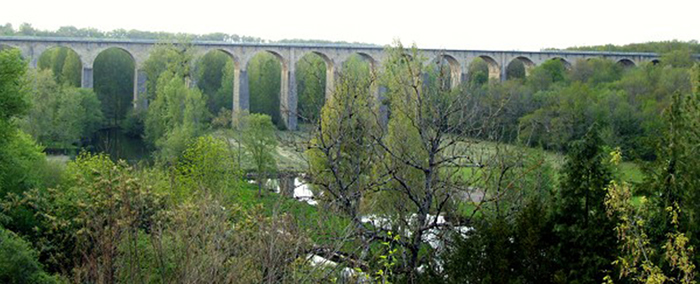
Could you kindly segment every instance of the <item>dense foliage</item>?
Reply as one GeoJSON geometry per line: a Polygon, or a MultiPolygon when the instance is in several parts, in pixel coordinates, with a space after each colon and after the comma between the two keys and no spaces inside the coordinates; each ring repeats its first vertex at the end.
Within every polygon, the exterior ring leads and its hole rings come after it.
{"type": "Polygon", "coordinates": [[[30,98],[32,107],[24,119],[20,123],[24,131],[32,136],[38,142],[50,148],[59,149],[66,149],[80,144],[82,138],[89,137],[102,126],[103,118],[100,102],[94,92],[90,90],[73,87],[66,84],[60,85],[53,79],[52,72],[48,70],[31,72],[31,79],[34,83],[30,98]]]}
{"type": "Polygon", "coordinates": [[[583,50],[608,51],[631,52],[646,52],[665,53],[682,50],[680,51],[687,50],[695,54],[700,54],[700,45],[697,41],[693,40],[687,42],[675,40],[670,41],[665,41],[641,43],[636,43],[619,46],[610,44],[597,46],[585,46],[566,48],[569,50],[583,50]]]}

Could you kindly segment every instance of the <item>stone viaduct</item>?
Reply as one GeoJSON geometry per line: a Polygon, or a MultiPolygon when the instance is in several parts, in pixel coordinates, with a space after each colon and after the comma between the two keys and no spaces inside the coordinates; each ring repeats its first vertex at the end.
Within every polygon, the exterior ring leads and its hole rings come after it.
{"type": "MultiPolygon", "coordinates": [[[[273,54],[281,64],[280,110],[283,120],[289,129],[295,129],[297,125],[297,98],[295,74],[295,63],[305,54],[314,53],[323,58],[326,64],[326,94],[333,88],[334,79],[340,67],[351,55],[357,54],[367,60],[373,70],[377,69],[385,57],[384,49],[380,47],[368,47],[343,45],[287,44],[260,44],[213,42],[194,42],[196,56],[202,56],[210,51],[220,50],[231,56],[235,67],[234,78],[233,111],[247,110],[249,106],[249,90],[247,67],[249,60],[259,52],[267,52],[273,54]]],[[[578,60],[584,60],[592,58],[605,58],[627,66],[633,66],[648,62],[658,63],[660,56],[654,53],[591,52],[577,51],[502,51],[421,49],[422,54],[431,62],[442,60],[450,65],[453,86],[466,79],[470,63],[477,58],[483,59],[488,65],[490,79],[506,80],[506,67],[513,61],[520,61],[526,66],[526,74],[531,68],[549,60],[560,60],[569,66],[578,60]]],[[[142,69],[151,49],[158,41],[151,40],[55,38],[39,37],[0,37],[0,45],[21,49],[22,56],[30,62],[30,67],[36,68],[38,60],[43,52],[54,47],[68,47],[77,53],[82,63],[82,88],[93,88],[93,64],[98,55],[103,51],[110,48],[118,48],[127,52],[134,60],[135,72],[133,97],[135,102],[146,90],[146,73],[142,69]]]]}

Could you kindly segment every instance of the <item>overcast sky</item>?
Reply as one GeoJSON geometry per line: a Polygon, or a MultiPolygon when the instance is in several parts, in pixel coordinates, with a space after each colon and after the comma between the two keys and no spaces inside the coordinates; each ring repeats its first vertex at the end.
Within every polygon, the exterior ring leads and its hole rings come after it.
{"type": "Polygon", "coordinates": [[[638,0],[596,0],[580,1],[558,0],[470,0],[456,1],[434,0],[358,0],[346,1],[322,0],[270,0],[224,1],[200,0],[180,1],[123,0],[103,1],[56,0],[50,1],[14,0],[3,3],[0,12],[0,23],[12,23],[16,28],[23,22],[31,23],[35,28],[54,30],[61,26],[91,27],[106,31],[119,28],[155,31],[198,33],[220,32],[253,36],[274,40],[292,38],[336,40],[389,44],[395,39],[399,39],[405,44],[415,43],[424,48],[515,50],[536,50],[549,47],[561,48],[580,45],[617,44],[675,39],[687,41],[700,39],[700,0],[666,0],[660,1],[638,0]]]}

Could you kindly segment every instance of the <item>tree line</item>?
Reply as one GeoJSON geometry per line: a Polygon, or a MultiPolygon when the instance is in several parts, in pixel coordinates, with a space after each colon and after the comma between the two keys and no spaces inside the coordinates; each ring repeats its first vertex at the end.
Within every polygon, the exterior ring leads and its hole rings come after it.
{"type": "Polygon", "coordinates": [[[356,42],[320,40],[298,39],[284,39],[275,41],[264,39],[258,37],[224,33],[220,32],[204,34],[174,33],[166,32],[159,32],[135,30],[118,29],[110,31],[103,31],[93,28],[79,28],[72,26],[63,26],[54,31],[48,30],[42,30],[35,28],[30,23],[23,23],[15,29],[11,23],[7,23],[4,25],[0,25],[0,36],[21,36],[54,37],[92,38],[136,39],[161,40],[172,40],[185,38],[192,41],[217,41],[235,43],[267,43],[332,44],[336,44],[366,46],[378,46],[373,44],[356,42]]]}

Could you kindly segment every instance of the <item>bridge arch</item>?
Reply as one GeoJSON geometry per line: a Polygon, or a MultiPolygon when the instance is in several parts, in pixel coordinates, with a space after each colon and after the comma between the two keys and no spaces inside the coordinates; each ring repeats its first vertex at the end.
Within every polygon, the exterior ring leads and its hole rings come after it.
{"type": "Polygon", "coordinates": [[[548,60],[557,60],[561,62],[567,71],[572,69],[572,63],[565,59],[566,58],[560,57],[554,57],[548,60]]]}
{"type": "MultiPolygon", "coordinates": [[[[368,53],[359,51],[349,53],[344,57],[342,57],[342,63],[339,64],[338,76],[341,77],[349,74],[353,74],[359,78],[366,78],[370,84],[369,87],[369,91],[377,102],[382,102],[382,92],[385,88],[380,87],[375,80],[378,69],[380,67],[378,59],[374,56],[368,53]]],[[[413,59],[410,54],[404,53],[405,59],[409,61],[413,59]]]]}
{"type": "Polygon", "coordinates": [[[335,73],[337,72],[337,68],[335,63],[333,59],[332,59],[326,54],[320,51],[314,50],[310,52],[305,54],[301,58],[310,54],[315,55],[319,57],[323,60],[325,64],[326,76],[326,91],[334,89],[335,77],[335,73]]]}
{"type": "Polygon", "coordinates": [[[207,96],[207,107],[212,114],[216,116],[224,109],[232,110],[235,91],[239,82],[237,82],[237,73],[240,72],[240,64],[238,59],[231,51],[221,48],[211,48],[198,51],[195,57],[194,80],[195,85],[207,96]]]}
{"type": "Polygon", "coordinates": [[[136,77],[136,61],[129,51],[118,46],[113,46],[99,50],[90,66],[90,71],[92,75],[93,85],[93,89],[101,103],[103,114],[106,120],[107,125],[111,127],[119,127],[122,121],[127,117],[127,113],[132,109],[137,98],[136,77]]]}
{"type": "Polygon", "coordinates": [[[352,54],[356,54],[359,56],[364,60],[369,63],[370,69],[373,72],[375,72],[377,67],[378,67],[377,59],[374,58],[374,57],[367,53],[363,52],[355,52],[352,54]]]}
{"type": "Polygon", "coordinates": [[[454,88],[458,86],[461,82],[461,78],[462,70],[461,66],[458,60],[453,56],[449,54],[438,54],[434,59],[430,61],[432,65],[435,64],[439,68],[438,72],[442,72],[446,73],[449,72],[449,76],[446,76],[449,80],[448,84],[450,88],[454,88]]]}
{"type": "Polygon", "coordinates": [[[510,60],[506,68],[506,78],[510,79],[513,78],[524,78],[530,75],[531,70],[536,66],[534,62],[529,58],[525,56],[517,56],[510,60]]]}
{"type": "Polygon", "coordinates": [[[500,80],[501,70],[499,65],[494,58],[487,55],[479,55],[467,61],[467,72],[466,77],[470,84],[483,84],[491,80],[500,80]]]}
{"type": "Polygon", "coordinates": [[[303,54],[294,64],[294,77],[296,81],[291,83],[295,85],[298,98],[296,108],[297,112],[295,114],[301,122],[312,122],[320,118],[320,112],[328,96],[334,89],[337,70],[335,63],[327,54],[317,50],[312,50],[303,54]]]}
{"type": "Polygon", "coordinates": [[[617,63],[618,64],[622,65],[625,68],[629,68],[634,67],[637,65],[632,60],[625,58],[618,60],[617,63]]]}
{"type": "Polygon", "coordinates": [[[479,55],[478,57],[485,61],[487,63],[488,69],[488,79],[491,80],[499,80],[500,78],[501,72],[501,68],[498,63],[493,57],[486,55],[479,55]]]}
{"type": "Polygon", "coordinates": [[[108,50],[113,49],[117,49],[123,52],[129,56],[131,60],[135,63],[137,62],[137,58],[134,56],[133,52],[126,47],[125,46],[117,45],[109,45],[96,50],[94,54],[95,55],[91,57],[92,60],[88,60],[91,58],[86,58],[86,65],[92,65],[99,55],[108,50]]]}
{"type": "Polygon", "coordinates": [[[296,104],[296,98],[289,95],[289,64],[284,56],[279,51],[268,49],[255,51],[246,63],[249,91],[249,109],[251,113],[263,113],[271,116],[274,123],[279,127],[295,128],[295,125],[290,125],[290,117],[296,118],[295,110],[296,104]],[[280,75],[273,75],[277,73],[280,75]]]}
{"type": "Polygon", "coordinates": [[[61,45],[55,45],[47,48],[40,53],[37,59],[36,67],[39,69],[50,69],[53,73],[54,77],[59,84],[65,82],[72,86],[79,87],[83,86],[83,67],[85,63],[85,57],[69,46],[61,45]]]}
{"type": "Polygon", "coordinates": [[[210,52],[215,51],[219,51],[225,54],[230,57],[231,61],[232,59],[234,69],[239,70],[240,70],[241,61],[239,57],[234,54],[231,50],[229,50],[222,48],[217,48],[213,49],[207,50],[204,52],[204,56],[210,52]]]}

